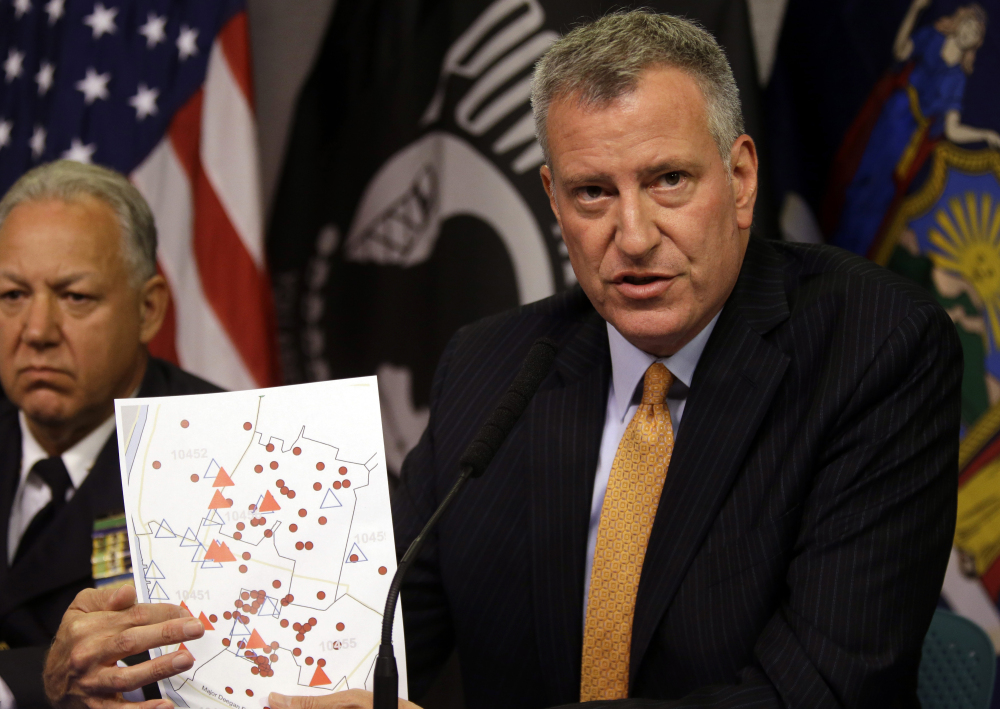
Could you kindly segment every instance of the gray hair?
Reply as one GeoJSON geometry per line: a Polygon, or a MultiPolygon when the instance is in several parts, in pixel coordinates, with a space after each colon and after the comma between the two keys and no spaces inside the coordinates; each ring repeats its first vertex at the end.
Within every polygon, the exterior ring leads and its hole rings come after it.
{"type": "Polygon", "coordinates": [[[38,166],[21,176],[0,201],[0,229],[11,211],[22,202],[55,199],[68,202],[81,195],[88,195],[107,203],[116,212],[122,233],[122,252],[129,270],[130,282],[134,287],[138,287],[156,274],[157,233],[152,212],[142,195],[125,176],[108,168],[65,160],[61,160],[38,166]]]}
{"type": "Polygon", "coordinates": [[[705,98],[709,130],[728,172],[732,145],[744,131],[738,88],[725,54],[712,35],[695,22],[665,14],[657,14],[644,10],[616,12],[574,29],[554,43],[536,64],[531,87],[531,103],[534,114],[536,135],[548,165],[551,159],[546,128],[547,116],[552,100],[575,93],[583,105],[605,106],[636,88],[641,72],[655,66],[666,66],[684,70],[695,79],[705,98]]]}

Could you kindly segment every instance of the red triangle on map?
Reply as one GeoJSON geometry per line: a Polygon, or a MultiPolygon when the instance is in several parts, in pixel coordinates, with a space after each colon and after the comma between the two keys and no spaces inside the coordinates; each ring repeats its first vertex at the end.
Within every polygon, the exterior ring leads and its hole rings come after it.
{"type": "MultiPolygon", "coordinates": [[[[192,652],[182,643],[181,643],[178,649],[178,651],[187,651],[188,653],[192,652]]],[[[192,656],[193,658],[193,653],[192,656]]]]}
{"type": "Polygon", "coordinates": [[[281,507],[273,497],[269,491],[267,491],[261,504],[257,511],[262,512],[269,512],[281,510],[281,507]]]}
{"type": "Polygon", "coordinates": [[[193,614],[190,610],[186,603],[182,601],[180,604],[181,608],[183,608],[189,615],[193,616],[193,614]]]}
{"type": "Polygon", "coordinates": [[[199,618],[205,630],[214,630],[214,626],[211,623],[206,615],[202,612],[199,618]]]}
{"type": "Polygon", "coordinates": [[[217,540],[213,540],[204,558],[206,561],[225,562],[236,561],[235,557],[225,543],[220,544],[217,540]]]}
{"type": "Polygon", "coordinates": [[[231,478],[221,466],[218,473],[217,473],[213,487],[219,488],[217,487],[233,486],[234,484],[231,478]]]}
{"type": "Polygon", "coordinates": [[[331,681],[321,667],[318,666],[310,682],[309,686],[312,687],[329,684],[331,683],[331,681]]]}
{"type": "Polygon", "coordinates": [[[247,649],[258,649],[265,648],[269,649],[269,646],[263,640],[255,628],[252,633],[250,638],[246,646],[247,649]]]}
{"type": "Polygon", "coordinates": [[[219,490],[216,490],[211,502],[210,503],[207,509],[220,509],[232,507],[233,502],[224,497],[219,490]]]}

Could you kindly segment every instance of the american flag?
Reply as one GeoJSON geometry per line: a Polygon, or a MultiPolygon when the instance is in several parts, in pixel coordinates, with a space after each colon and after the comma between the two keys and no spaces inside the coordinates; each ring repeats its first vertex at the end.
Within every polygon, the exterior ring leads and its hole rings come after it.
{"type": "Polygon", "coordinates": [[[0,195],[23,173],[39,163],[64,158],[106,165],[127,174],[152,206],[159,233],[159,266],[170,285],[172,299],[167,321],[150,350],[228,389],[242,389],[278,383],[271,291],[265,263],[255,122],[246,11],[242,0],[0,0],[0,195]]]}

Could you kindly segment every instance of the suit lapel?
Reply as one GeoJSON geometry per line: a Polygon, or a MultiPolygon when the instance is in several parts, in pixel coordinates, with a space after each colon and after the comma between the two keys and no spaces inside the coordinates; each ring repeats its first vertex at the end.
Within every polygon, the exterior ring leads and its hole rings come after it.
{"type": "Polygon", "coordinates": [[[547,705],[578,701],[581,661],[585,557],[592,492],[603,425],[611,360],[604,321],[590,308],[588,314],[560,350],[553,374],[533,400],[526,429],[531,432],[529,467],[533,602],[540,662],[548,684],[547,705]]]}
{"type": "Polygon", "coordinates": [[[121,511],[123,506],[116,436],[113,431],[84,482],[70,501],[46,529],[44,533],[11,570],[7,579],[6,592],[0,603],[0,616],[25,601],[66,585],[91,576],[91,533],[94,519],[121,511]]]}
{"type": "MultiPolygon", "coordinates": [[[[20,477],[21,459],[21,447],[20,428],[16,408],[4,401],[2,414],[0,414],[0,467],[0,552],[3,556],[0,565],[0,589],[5,588],[9,569],[7,553],[7,543],[10,519],[13,503],[20,477]]],[[[0,593],[0,603],[4,594],[0,593]]]]}
{"type": "Polygon", "coordinates": [[[782,263],[777,253],[765,243],[752,237],[735,290],[723,310],[696,370],[648,545],[636,601],[631,652],[630,682],[634,682],[645,652],[663,616],[732,485],[747,450],[765,414],[789,363],[789,357],[761,336],[788,318],[788,308],[784,293],[782,263]]]}

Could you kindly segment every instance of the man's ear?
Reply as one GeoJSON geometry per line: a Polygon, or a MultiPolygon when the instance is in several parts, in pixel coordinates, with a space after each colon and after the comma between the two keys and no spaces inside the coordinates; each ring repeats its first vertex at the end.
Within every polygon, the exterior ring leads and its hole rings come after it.
{"type": "Polygon", "coordinates": [[[169,301],[169,289],[163,275],[157,274],[145,282],[139,290],[140,326],[140,342],[146,346],[156,335],[162,326],[166,313],[169,301]]]}
{"type": "Polygon", "coordinates": [[[749,135],[743,134],[734,143],[731,150],[731,181],[739,228],[745,230],[751,227],[753,220],[753,212],[757,194],[758,178],[758,159],[754,142],[749,135]]]}

